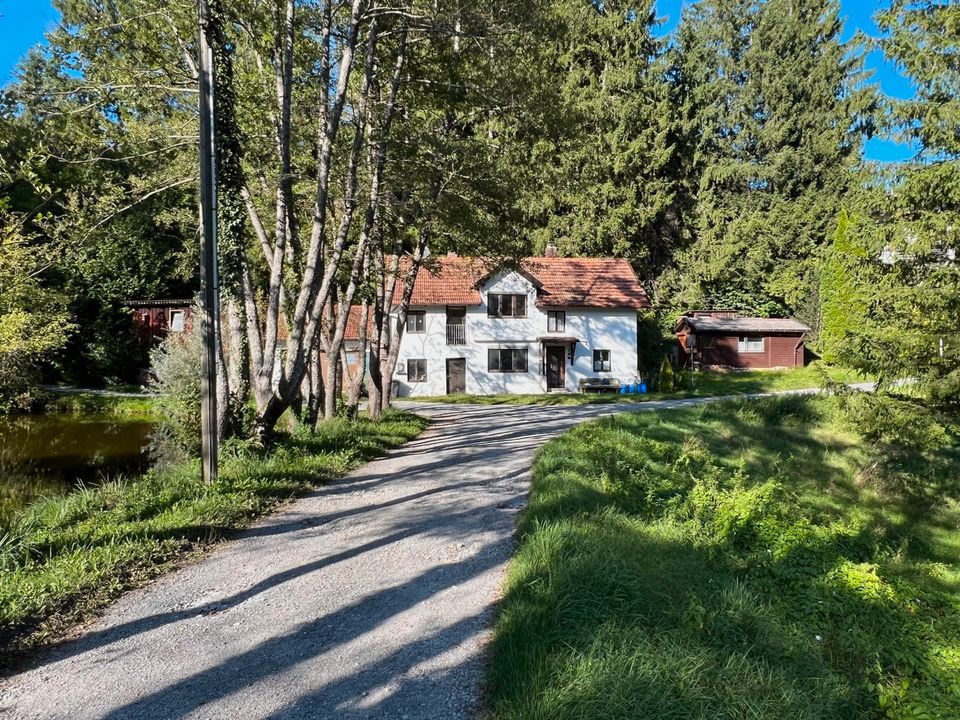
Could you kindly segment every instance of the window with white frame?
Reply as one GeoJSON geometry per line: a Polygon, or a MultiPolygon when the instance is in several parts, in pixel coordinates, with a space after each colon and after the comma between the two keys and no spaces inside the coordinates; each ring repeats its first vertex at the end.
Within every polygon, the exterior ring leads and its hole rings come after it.
{"type": "Polygon", "coordinates": [[[520,373],[527,372],[528,362],[528,352],[526,348],[521,349],[499,348],[488,350],[488,372],[511,373],[520,373]]]}
{"type": "Polygon", "coordinates": [[[427,359],[407,359],[407,380],[412,383],[419,382],[425,382],[427,379],[427,359]]]}
{"type": "Polygon", "coordinates": [[[607,372],[611,370],[611,354],[610,350],[604,349],[597,349],[593,351],[593,368],[595,372],[607,372]]]}
{"type": "Polygon", "coordinates": [[[406,320],[406,333],[425,333],[425,311],[409,311],[406,320]]]}
{"type": "Polygon", "coordinates": [[[743,353],[759,353],[764,352],[765,347],[764,342],[764,338],[761,336],[757,337],[753,336],[740,336],[738,342],[738,352],[743,353]]]}
{"type": "Polygon", "coordinates": [[[548,332],[563,332],[565,329],[565,311],[548,311],[547,316],[547,328],[548,332]]]}
{"type": "Polygon", "coordinates": [[[170,310],[170,316],[169,327],[172,332],[183,332],[185,329],[185,313],[181,310],[170,310]]]}
{"type": "Polygon", "coordinates": [[[519,318],[526,317],[526,296],[522,294],[498,294],[490,293],[488,296],[488,317],[508,317],[519,318]]]}

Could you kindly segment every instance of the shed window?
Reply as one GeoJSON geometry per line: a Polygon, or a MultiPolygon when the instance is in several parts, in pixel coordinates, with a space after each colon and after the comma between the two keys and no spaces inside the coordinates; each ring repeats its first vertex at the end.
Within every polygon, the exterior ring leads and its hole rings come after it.
{"type": "Polygon", "coordinates": [[[743,353],[759,353],[764,352],[764,337],[754,337],[744,336],[739,338],[738,343],[738,352],[743,353]]]}
{"type": "Polygon", "coordinates": [[[410,311],[407,316],[406,321],[406,331],[409,333],[425,333],[425,311],[410,311]]]}
{"type": "Polygon", "coordinates": [[[526,317],[526,296],[522,294],[494,294],[492,293],[488,295],[488,316],[493,317],[513,317],[517,318],[526,317]]]}
{"type": "Polygon", "coordinates": [[[565,311],[548,311],[547,326],[548,332],[563,332],[565,329],[565,311]]]}
{"type": "Polygon", "coordinates": [[[183,332],[185,328],[185,313],[181,310],[171,310],[169,327],[172,332],[183,332]]]}
{"type": "Polygon", "coordinates": [[[527,372],[527,349],[492,349],[488,350],[488,370],[491,372],[511,373],[518,373],[527,372]]]}
{"type": "Polygon", "coordinates": [[[427,363],[426,359],[407,359],[407,378],[408,382],[425,382],[427,379],[427,363]]]}
{"type": "Polygon", "coordinates": [[[593,350],[593,368],[595,372],[607,372],[611,370],[611,355],[610,350],[601,349],[593,350]]]}

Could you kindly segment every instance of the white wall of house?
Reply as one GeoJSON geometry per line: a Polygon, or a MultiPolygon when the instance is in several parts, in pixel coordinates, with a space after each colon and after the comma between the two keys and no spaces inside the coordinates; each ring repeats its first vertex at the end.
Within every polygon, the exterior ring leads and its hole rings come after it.
{"type": "Polygon", "coordinates": [[[446,345],[446,306],[411,307],[411,311],[425,311],[424,333],[405,332],[402,339],[395,380],[401,397],[442,395],[447,393],[446,358],[466,358],[466,390],[467,394],[526,393],[542,393],[548,389],[543,354],[545,345],[537,339],[549,335],[574,337],[578,339],[572,364],[568,352],[565,359],[565,390],[576,392],[581,378],[607,377],[627,381],[637,376],[637,317],[634,309],[540,308],[536,306],[536,290],[527,278],[517,272],[505,271],[492,276],[481,288],[482,305],[466,307],[466,345],[446,345]],[[488,317],[488,293],[526,294],[526,317],[517,318],[488,317]],[[488,367],[488,350],[494,348],[527,349],[527,372],[489,372],[488,367]],[[407,373],[407,360],[424,358],[428,366],[424,382],[410,382],[407,373]],[[566,314],[565,328],[562,332],[548,333],[548,310],[564,310],[566,314]],[[594,371],[593,354],[594,349],[610,350],[611,369],[605,372],[594,371]]]}

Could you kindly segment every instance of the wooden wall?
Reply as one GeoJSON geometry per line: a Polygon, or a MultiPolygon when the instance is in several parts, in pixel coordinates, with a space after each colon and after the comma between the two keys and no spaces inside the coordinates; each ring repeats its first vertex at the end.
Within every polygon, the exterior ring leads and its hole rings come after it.
{"type": "Polygon", "coordinates": [[[700,363],[705,366],[724,366],[751,369],[782,367],[795,367],[804,365],[804,348],[801,335],[795,334],[773,334],[764,336],[764,351],[755,353],[738,353],[738,344],[739,336],[697,333],[697,341],[700,348],[700,363]],[[713,341],[712,347],[707,347],[710,337],[713,341]]]}

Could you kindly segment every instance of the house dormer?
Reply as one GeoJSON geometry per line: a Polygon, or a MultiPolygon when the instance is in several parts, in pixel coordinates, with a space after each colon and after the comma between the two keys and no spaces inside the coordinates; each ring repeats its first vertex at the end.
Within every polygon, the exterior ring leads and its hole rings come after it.
{"type": "Polygon", "coordinates": [[[488,316],[492,318],[524,318],[528,316],[529,309],[536,304],[537,295],[543,285],[534,277],[522,269],[503,267],[481,278],[477,283],[477,288],[481,294],[481,299],[488,316]]]}

